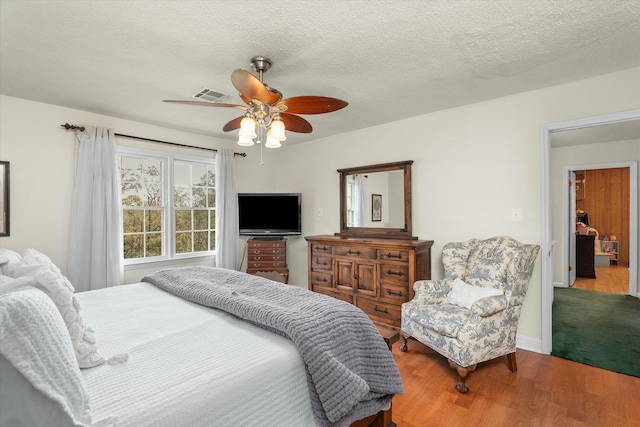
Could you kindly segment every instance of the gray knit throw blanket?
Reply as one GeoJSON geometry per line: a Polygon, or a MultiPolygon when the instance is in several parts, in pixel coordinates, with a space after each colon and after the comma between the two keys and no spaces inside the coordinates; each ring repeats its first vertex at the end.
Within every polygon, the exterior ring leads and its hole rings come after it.
{"type": "Polygon", "coordinates": [[[321,426],[347,426],[352,422],[389,408],[392,396],[403,392],[401,377],[391,353],[370,319],[359,309],[348,303],[298,287],[287,285],[241,272],[211,267],[187,267],[162,270],[144,277],[142,281],[149,282],[164,290],[191,302],[225,311],[258,326],[286,337],[295,343],[306,365],[311,401],[317,423],[321,426]]]}

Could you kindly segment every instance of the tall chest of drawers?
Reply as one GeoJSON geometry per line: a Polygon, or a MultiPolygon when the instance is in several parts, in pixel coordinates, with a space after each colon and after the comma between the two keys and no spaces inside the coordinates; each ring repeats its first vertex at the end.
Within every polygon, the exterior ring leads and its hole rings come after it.
{"type": "Polygon", "coordinates": [[[400,328],[401,304],[413,298],[413,284],[416,280],[431,279],[431,247],[434,241],[380,239],[372,238],[343,238],[336,236],[326,235],[305,237],[308,243],[308,284],[310,290],[328,295],[351,303],[362,309],[373,321],[387,325],[397,329],[400,328]]]}
{"type": "Polygon", "coordinates": [[[247,274],[254,274],[260,271],[267,272],[274,271],[284,277],[286,284],[288,281],[288,272],[286,256],[286,238],[270,239],[262,239],[258,237],[253,237],[247,241],[247,274]]]}

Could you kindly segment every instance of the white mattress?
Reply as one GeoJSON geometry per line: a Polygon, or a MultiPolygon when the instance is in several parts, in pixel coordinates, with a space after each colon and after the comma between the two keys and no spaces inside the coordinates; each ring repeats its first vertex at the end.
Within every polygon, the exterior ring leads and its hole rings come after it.
{"type": "Polygon", "coordinates": [[[89,396],[94,421],[116,416],[119,427],[166,426],[260,426],[271,425],[299,427],[315,425],[302,358],[290,340],[249,324],[223,312],[194,304],[171,295],[146,282],[76,294],[82,306],[82,313],[88,325],[95,330],[99,353],[106,358],[119,353],[129,353],[129,360],[119,365],[106,365],[82,370],[89,396]]]}

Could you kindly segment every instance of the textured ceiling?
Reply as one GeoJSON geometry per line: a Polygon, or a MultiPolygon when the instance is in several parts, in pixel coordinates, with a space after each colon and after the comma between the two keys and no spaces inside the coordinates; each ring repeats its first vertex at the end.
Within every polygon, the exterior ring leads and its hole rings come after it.
{"type": "Polygon", "coordinates": [[[187,99],[204,87],[232,95],[228,102],[241,103],[229,78],[236,68],[250,69],[249,59],[256,55],[268,56],[274,65],[264,76],[265,82],[287,96],[314,95],[336,97],[350,102],[347,108],[330,114],[305,116],[315,128],[311,135],[289,133],[287,143],[299,142],[362,128],[443,109],[640,66],[640,2],[635,0],[493,1],[356,1],[310,1],[288,0],[256,1],[0,1],[0,94],[34,100],[234,140],[236,135],[222,132],[223,124],[239,115],[236,109],[210,108],[162,103],[162,99],[187,99]]]}

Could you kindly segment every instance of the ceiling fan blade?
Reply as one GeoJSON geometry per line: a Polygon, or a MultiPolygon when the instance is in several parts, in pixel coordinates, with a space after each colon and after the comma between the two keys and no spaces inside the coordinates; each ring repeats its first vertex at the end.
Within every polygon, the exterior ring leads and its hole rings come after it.
{"type": "Polygon", "coordinates": [[[312,133],[312,125],[305,119],[301,117],[292,114],[286,113],[280,113],[281,118],[285,126],[285,130],[300,133],[312,133]]]}
{"type": "Polygon", "coordinates": [[[244,116],[240,116],[226,123],[223,129],[224,132],[228,132],[240,128],[242,119],[244,118],[244,116]]]}
{"type": "Polygon", "coordinates": [[[163,100],[163,102],[173,103],[177,103],[190,105],[194,105],[214,107],[229,107],[241,109],[246,110],[247,107],[241,105],[233,104],[219,103],[205,102],[196,101],[176,100],[163,100]]]}
{"type": "Polygon", "coordinates": [[[246,102],[246,99],[252,100],[256,99],[263,103],[269,103],[270,95],[268,90],[263,83],[248,71],[240,69],[236,69],[231,76],[232,83],[246,102]]]}
{"type": "Polygon", "coordinates": [[[277,108],[282,105],[288,107],[283,111],[294,114],[320,114],[327,113],[339,110],[347,106],[347,102],[339,99],[327,97],[313,96],[299,96],[297,97],[288,98],[279,102],[276,107],[277,108]]]}
{"type": "Polygon", "coordinates": [[[276,89],[270,87],[266,85],[265,86],[269,92],[270,95],[269,104],[274,105],[280,101],[282,101],[281,100],[283,96],[281,92],[276,89]]]}

